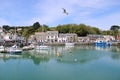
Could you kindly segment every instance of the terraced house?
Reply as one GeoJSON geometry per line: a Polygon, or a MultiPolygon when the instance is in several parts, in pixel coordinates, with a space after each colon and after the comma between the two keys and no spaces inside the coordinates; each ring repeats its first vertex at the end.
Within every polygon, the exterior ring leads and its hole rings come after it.
{"type": "Polygon", "coordinates": [[[58,31],[47,31],[46,34],[46,38],[47,42],[52,43],[58,42],[58,31]]]}
{"type": "Polygon", "coordinates": [[[58,38],[58,42],[62,43],[69,42],[77,42],[78,38],[77,34],[73,33],[69,33],[65,34],[60,33],[58,38]]]}
{"type": "Polygon", "coordinates": [[[59,35],[58,31],[48,31],[46,32],[39,32],[35,33],[35,35],[30,36],[29,40],[30,41],[28,42],[33,41],[36,42],[34,41],[38,42],[49,43],[59,43],[72,42],[77,42],[77,37],[78,39],[77,34],[73,33],[62,34],[61,32],[59,35]]]}

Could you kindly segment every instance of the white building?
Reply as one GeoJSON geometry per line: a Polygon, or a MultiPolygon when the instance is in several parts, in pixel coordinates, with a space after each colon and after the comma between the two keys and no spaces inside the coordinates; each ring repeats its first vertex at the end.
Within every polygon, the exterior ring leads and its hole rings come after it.
{"type": "Polygon", "coordinates": [[[47,42],[54,43],[52,42],[57,42],[58,38],[58,31],[47,31],[46,34],[46,38],[47,42]]]}
{"type": "Polygon", "coordinates": [[[110,35],[103,35],[103,37],[105,40],[106,41],[116,40],[114,39],[116,38],[110,35]]]}

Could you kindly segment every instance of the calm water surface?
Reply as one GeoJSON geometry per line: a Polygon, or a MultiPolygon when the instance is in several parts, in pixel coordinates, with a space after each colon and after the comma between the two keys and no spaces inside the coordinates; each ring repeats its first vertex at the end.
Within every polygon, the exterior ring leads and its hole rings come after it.
{"type": "Polygon", "coordinates": [[[4,55],[4,57],[0,57],[0,80],[120,80],[120,48],[118,47],[109,47],[105,48],[101,47],[85,46],[76,46],[72,48],[61,46],[54,46],[48,51],[41,51],[43,50],[38,51],[34,50],[29,51],[25,51],[21,54],[23,55],[13,55],[11,56],[7,54],[0,54],[1,55],[3,56],[4,55]]]}

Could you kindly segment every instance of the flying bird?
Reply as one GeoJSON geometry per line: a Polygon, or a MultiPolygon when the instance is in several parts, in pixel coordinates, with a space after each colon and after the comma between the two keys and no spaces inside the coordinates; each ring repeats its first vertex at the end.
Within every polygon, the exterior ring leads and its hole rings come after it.
{"type": "Polygon", "coordinates": [[[63,13],[67,15],[68,15],[68,11],[67,13],[66,9],[62,8],[63,9],[63,13]]]}

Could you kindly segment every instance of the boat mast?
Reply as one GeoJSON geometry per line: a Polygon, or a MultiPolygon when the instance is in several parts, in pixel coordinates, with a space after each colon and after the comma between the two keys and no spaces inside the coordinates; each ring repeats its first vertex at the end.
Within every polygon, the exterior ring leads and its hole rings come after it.
{"type": "Polygon", "coordinates": [[[16,40],[16,26],[15,29],[15,45],[17,45],[16,42],[17,38],[16,40]]]}

